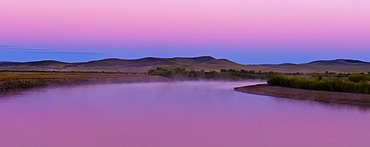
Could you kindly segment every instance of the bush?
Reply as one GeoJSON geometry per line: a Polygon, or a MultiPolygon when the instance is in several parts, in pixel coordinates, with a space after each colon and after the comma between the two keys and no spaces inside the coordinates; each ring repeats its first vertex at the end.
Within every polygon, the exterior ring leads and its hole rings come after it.
{"type": "Polygon", "coordinates": [[[362,93],[369,94],[370,92],[370,84],[363,80],[359,82],[347,81],[342,81],[338,78],[328,81],[330,80],[314,80],[308,79],[304,77],[295,77],[280,75],[277,75],[273,76],[267,81],[268,85],[273,86],[282,86],[287,87],[304,89],[319,90],[332,91],[343,92],[347,92],[362,93]]]}
{"type": "Polygon", "coordinates": [[[368,81],[368,76],[364,74],[355,73],[350,75],[349,74],[348,80],[354,82],[368,81]]]}
{"type": "Polygon", "coordinates": [[[265,79],[272,75],[274,75],[278,73],[271,72],[267,72],[255,73],[255,71],[250,71],[242,70],[238,71],[233,69],[221,69],[220,72],[214,71],[205,72],[204,70],[196,71],[192,70],[190,71],[186,70],[183,68],[161,68],[159,67],[155,69],[150,69],[148,72],[149,75],[155,75],[167,77],[172,79],[181,80],[190,80],[209,79],[230,80],[251,79],[265,79]]]}

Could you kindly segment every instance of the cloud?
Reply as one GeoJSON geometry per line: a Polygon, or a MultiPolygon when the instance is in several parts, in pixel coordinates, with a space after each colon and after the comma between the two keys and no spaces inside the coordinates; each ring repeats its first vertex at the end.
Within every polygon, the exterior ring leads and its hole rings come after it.
{"type": "Polygon", "coordinates": [[[95,54],[95,55],[99,54],[103,54],[104,53],[96,52],[78,52],[62,51],[58,51],[53,49],[47,48],[27,48],[17,47],[16,45],[0,44],[0,51],[14,52],[31,53],[48,54],[82,54],[87,54],[91,55],[95,54]]]}
{"type": "Polygon", "coordinates": [[[104,53],[92,52],[62,52],[58,51],[60,52],[56,51],[31,51],[29,52],[36,53],[45,53],[60,54],[102,54],[104,53]]]}

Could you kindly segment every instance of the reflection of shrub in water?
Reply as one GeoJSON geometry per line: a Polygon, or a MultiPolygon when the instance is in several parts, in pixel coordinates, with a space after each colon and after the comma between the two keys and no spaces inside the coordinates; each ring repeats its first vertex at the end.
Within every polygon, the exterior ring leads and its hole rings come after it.
{"type": "Polygon", "coordinates": [[[1,85],[0,86],[0,91],[5,91],[13,89],[20,89],[31,88],[36,87],[47,86],[47,82],[43,79],[26,80],[22,80],[15,78],[8,78],[3,80],[1,85]]]}

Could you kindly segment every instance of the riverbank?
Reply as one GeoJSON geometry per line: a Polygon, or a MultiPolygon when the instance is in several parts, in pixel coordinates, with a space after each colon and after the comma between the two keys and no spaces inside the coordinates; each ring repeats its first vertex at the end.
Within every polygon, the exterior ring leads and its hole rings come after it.
{"type": "Polygon", "coordinates": [[[241,92],[253,94],[269,96],[294,99],[309,100],[324,102],[344,104],[357,105],[370,107],[370,94],[347,93],[343,92],[333,92],[313,90],[309,90],[301,89],[291,88],[276,86],[269,86],[266,84],[259,84],[261,85],[256,85],[240,87],[234,88],[234,90],[241,92]]]}
{"type": "Polygon", "coordinates": [[[53,72],[0,72],[0,92],[12,91],[16,90],[33,88],[40,87],[52,86],[67,85],[86,84],[105,83],[121,83],[144,82],[162,82],[169,81],[169,79],[164,77],[159,76],[155,76],[143,74],[137,74],[115,73],[75,73],[53,72]]]}

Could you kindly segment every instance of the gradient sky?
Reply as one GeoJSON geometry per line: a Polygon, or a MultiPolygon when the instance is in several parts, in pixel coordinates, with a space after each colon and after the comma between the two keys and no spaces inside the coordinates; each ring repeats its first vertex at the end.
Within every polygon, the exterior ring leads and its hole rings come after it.
{"type": "Polygon", "coordinates": [[[320,59],[326,59],[349,58],[370,61],[370,0],[365,0],[0,0],[0,61],[28,61],[49,59],[65,61],[85,61],[112,57],[133,59],[150,56],[161,57],[186,57],[205,55],[209,55],[219,58],[226,58],[241,63],[247,64],[292,62],[299,63],[320,59]]]}

